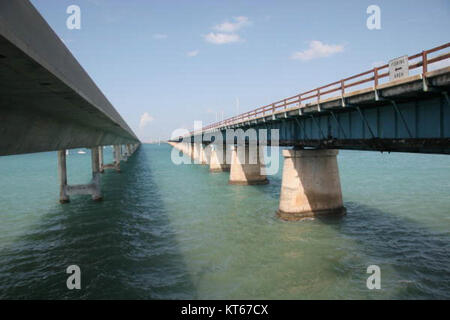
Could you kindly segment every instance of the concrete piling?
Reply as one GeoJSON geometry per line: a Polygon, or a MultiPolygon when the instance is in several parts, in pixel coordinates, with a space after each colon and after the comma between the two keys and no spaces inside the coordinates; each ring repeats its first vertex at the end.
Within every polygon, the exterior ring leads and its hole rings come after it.
{"type": "Polygon", "coordinates": [[[92,175],[92,179],[89,184],[75,185],[68,185],[67,180],[66,150],[59,150],[57,154],[58,156],[58,174],[60,181],[60,203],[69,203],[71,195],[85,195],[83,194],[91,195],[93,200],[97,201],[102,200],[102,197],[100,187],[100,173],[99,150],[98,146],[91,149],[91,157],[92,175]]]}
{"type": "Polygon", "coordinates": [[[67,203],[70,201],[69,197],[66,192],[67,180],[67,176],[66,155],[66,150],[60,150],[57,152],[58,162],[58,175],[60,183],[60,203],[67,203]]]}
{"type": "Polygon", "coordinates": [[[207,163],[206,155],[205,152],[205,148],[203,144],[201,143],[195,143],[194,149],[195,148],[196,163],[200,164],[201,165],[206,165],[207,163]]]}
{"type": "MultiPolygon", "coordinates": [[[[91,147],[91,156],[92,178],[91,182],[87,184],[77,185],[68,185],[67,179],[66,150],[60,150],[57,152],[58,162],[58,174],[60,185],[60,203],[69,203],[71,195],[90,195],[94,201],[98,201],[102,200],[101,188],[100,187],[101,174],[105,168],[114,168],[120,172],[120,163],[121,159],[120,155],[121,149],[119,145],[114,146],[114,164],[103,165],[103,146],[91,147]]],[[[139,145],[130,145],[127,149],[130,155],[135,152],[139,145]]]]}
{"type": "Polygon", "coordinates": [[[210,172],[221,172],[230,171],[230,161],[227,161],[227,154],[226,145],[211,145],[209,146],[210,150],[210,159],[209,164],[210,168],[210,172]]]}
{"type": "Polygon", "coordinates": [[[278,215],[281,219],[288,220],[300,220],[308,217],[312,217],[322,215],[340,215],[345,214],[345,209],[343,205],[342,194],[337,162],[338,150],[283,150],[284,163],[278,215]]]}
{"type": "MultiPolygon", "coordinates": [[[[100,172],[103,173],[105,169],[114,169],[118,172],[121,172],[120,167],[121,156],[120,149],[121,151],[120,145],[114,145],[113,148],[113,163],[107,164],[103,164],[100,168],[100,172]]],[[[103,158],[103,153],[102,156],[103,158]]]]}
{"type": "Polygon", "coordinates": [[[231,164],[230,173],[229,184],[240,185],[250,185],[267,184],[268,182],[267,178],[264,172],[262,149],[257,147],[252,150],[248,145],[242,146],[232,146],[231,164]]]}
{"type": "Polygon", "coordinates": [[[100,173],[104,173],[104,165],[103,146],[99,146],[98,148],[99,158],[99,169],[100,173]]]}
{"type": "Polygon", "coordinates": [[[121,152],[121,146],[119,145],[114,145],[114,165],[117,172],[118,172],[122,171],[120,170],[121,152]]]}
{"type": "Polygon", "coordinates": [[[191,159],[195,164],[195,145],[192,143],[188,143],[188,153],[191,159]]]}
{"type": "Polygon", "coordinates": [[[92,171],[92,193],[91,193],[93,201],[98,201],[102,200],[102,198],[100,186],[100,178],[99,157],[99,148],[97,147],[93,147],[95,148],[91,148],[92,171]]]}
{"type": "Polygon", "coordinates": [[[211,152],[211,147],[212,149],[211,145],[206,145],[204,148],[204,159],[205,165],[209,165],[210,164],[211,152]]]}

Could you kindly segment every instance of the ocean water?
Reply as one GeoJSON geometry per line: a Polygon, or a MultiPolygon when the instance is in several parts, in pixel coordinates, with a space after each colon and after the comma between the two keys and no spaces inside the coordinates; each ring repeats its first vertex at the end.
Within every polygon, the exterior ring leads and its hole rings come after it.
{"type": "MultiPolygon", "coordinates": [[[[276,219],[282,172],[269,177],[270,184],[262,186],[232,186],[227,184],[228,173],[210,174],[206,166],[192,165],[174,165],[170,160],[171,148],[167,145],[144,145],[123,165],[121,174],[108,170],[102,177],[103,202],[95,203],[87,196],[72,197],[70,204],[61,205],[58,201],[57,161],[55,152],[0,157],[0,299],[184,299],[450,299],[450,156],[350,151],[341,151],[338,158],[344,200],[347,211],[346,217],[287,222],[276,219]],[[66,268],[74,263],[81,268],[81,290],[68,290],[66,268]],[[366,285],[369,265],[378,265],[381,271],[381,290],[369,290],[366,285]]],[[[72,149],[68,159],[69,184],[86,183],[90,178],[90,152],[80,155],[72,149]]],[[[112,159],[112,151],[109,147],[105,151],[106,163],[112,159]]]]}

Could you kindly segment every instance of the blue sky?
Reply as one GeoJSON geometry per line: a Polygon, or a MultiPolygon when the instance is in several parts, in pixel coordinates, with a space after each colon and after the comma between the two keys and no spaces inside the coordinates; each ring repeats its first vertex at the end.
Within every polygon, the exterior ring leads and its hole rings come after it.
{"type": "Polygon", "coordinates": [[[222,118],[222,111],[225,118],[272,102],[372,68],[374,64],[407,54],[411,54],[449,42],[450,20],[450,0],[410,1],[344,0],[338,1],[194,0],[190,1],[112,0],[31,0],[36,7],[142,141],[169,137],[173,130],[181,127],[192,128],[194,120],[201,120],[206,124],[222,118]],[[381,8],[381,30],[370,30],[366,27],[367,7],[373,4],[381,8]],[[74,3],[81,8],[81,30],[68,30],[66,8],[74,3]]]}

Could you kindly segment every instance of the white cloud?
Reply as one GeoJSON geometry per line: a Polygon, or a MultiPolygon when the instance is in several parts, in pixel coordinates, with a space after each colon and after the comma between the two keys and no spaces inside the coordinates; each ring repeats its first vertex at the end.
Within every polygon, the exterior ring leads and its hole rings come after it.
{"type": "Polygon", "coordinates": [[[214,33],[212,32],[204,36],[205,40],[208,42],[215,44],[223,44],[230,43],[239,42],[243,41],[238,34],[215,33],[214,33]]]}
{"type": "Polygon", "coordinates": [[[187,56],[192,57],[194,57],[198,55],[199,54],[199,50],[195,50],[187,52],[187,56]]]}
{"type": "Polygon", "coordinates": [[[292,54],[291,58],[298,60],[306,61],[318,58],[328,57],[336,53],[344,51],[344,45],[331,45],[322,43],[321,41],[314,40],[309,43],[309,48],[303,51],[299,51],[292,54]]]}
{"type": "Polygon", "coordinates": [[[168,35],[164,34],[156,33],[158,34],[154,34],[153,37],[154,39],[158,40],[167,39],[168,37],[168,35]]]}
{"type": "Polygon", "coordinates": [[[240,42],[245,41],[236,32],[244,27],[249,25],[250,23],[249,19],[244,16],[237,16],[239,17],[234,17],[232,21],[226,21],[221,24],[214,26],[213,29],[218,32],[211,32],[206,35],[204,35],[204,39],[208,42],[215,44],[222,44],[240,42]]]}
{"type": "Polygon", "coordinates": [[[141,115],[139,125],[140,129],[142,129],[147,126],[150,122],[154,121],[154,118],[147,112],[145,112],[145,113],[141,115]]]}
{"type": "Polygon", "coordinates": [[[238,16],[240,17],[235,17],[233,18],[234,22],[231,22],[227,21],[214,27],[215,30],[221,32],[226,32],[233,33],[250,24],[250,22],[248,18],[244,16],[238,16]]]}

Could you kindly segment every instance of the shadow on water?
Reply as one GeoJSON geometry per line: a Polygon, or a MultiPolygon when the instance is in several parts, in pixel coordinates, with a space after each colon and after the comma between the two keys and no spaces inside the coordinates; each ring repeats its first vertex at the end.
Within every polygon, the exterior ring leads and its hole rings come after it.
{"type": "Polygon", "coordinates": [[[74,299],[78,298],[91,299],[183,299],[196,298],[196,292],[187,270],[176,240],[176,234],[171,226],[149,164],[150,160],[142,150],[138,150],[122,167],[122,174],[108,170],[102,177],[102,190],[105,200],[99,203],[93,202],[87,197],[73,197],[70,204],[56,206],[47,213],[42,220],[24,235],[15,240],[14,244],[0,252],[0,299],[74,299]],[[67,277],[66,268],[74,263],[81,268],[81,290],[68,290],[66,286],[67,277]]]}
{"type": "MultiPolygon", "coordinates": [[[[338,236],[352,240],[357,245],[359,253],[364,256],[374,264],[380,266],[382,274],[382,287],[394,293],[390,298],[401,299],[450,299],[450,293],[450,251],[448,245],[450,241],[450,233],[431,229],[413,220],[358,203],[352,202],[345,202],[348,213],[346,217],[317,217],[319,222],[332,227],[336,231],[338,236]],[[388,279],[383,278],[383,272],[386,268],[393,270],[396,274],[388,279]]],[[[336,271],[346,273],[346,268],[339,269],[334,266],[329,266],[336,271]]],[[[367,268],[369,265],[353,266],[359,268],[367,268]]],[[[358,258],[353,262],[357,265],[358,258]]]]}
{"type": "MultiPolygon", "coordinates": [[[[448,245],[450,241],[450,232],[433,229],[415,220],[391,212],[387,212],[357,202],[345,201],[344,205],[347,210],[347,215],[343,217],[317,217],[316,222],[329,226],[334,230],[337,237],[343,239],[347,239],[356,244],[357,250],[361,256],[365,256],[365,262],[370,261],[374,264],[379,265],[382,271],[388,269],[392,270],[393,274],[383,282],[383,288],[392,292],[391,298],[402,299],[450,299],[450,250],[448,245]]],[[[359,265],[362,260],[355,256],[353,261],[347,261],[347,267],[330,265],[328,269],[337,273],[336,277],[346,277],[354,273],[353,269],[358,270],[365,270],[369,265],[359,265]],[[352,266],[350,271],[348,266],[352,266]]],[[[281,175],[269,176],[270,184],[263,186],[255,186],[257,190],[275,200],[279,201],[281,182],[281,175]]],[[[365,280],[356,283],[361,283],[365,291],[365,280]]],[[[368,274],[363,273],[362,278],[367,278],[368,274]]],[[[296,222],[300,223],[311,223],[309,222],[296,222]]]]}
{"type": "MultiPolygon", "coordinates": [[[[382,298],[405,299],[450,299],[450,251],[448,247],[450,240],[450,232],[437,230],[422,224],[420,219],[416,220],[402,216],[397,212],[385,211],[352,201],[344,201],[348,214],[344,217],[319,217],[314,221],[287,222],[279,221],[275,216],[275,210],[268,220],[257,220],[263,223],[276,221],[275,226],[284,226],[280,231],[280,242],[291,240],[284,235],[297,232],[315,233],[303,236],[319,249],[314,254],[322,257],[316,261],[324,264],[317,267],[321,274],[333,274],[332,279],[345,280],[337,282],[330,280],[330,294],[327,287],[321,298],[382,298]],[[366,280],[368,276],[365,269],[372,264],[379,265],[382,273],[382,287],[380,291],[367,289],[366,280]],[[344,289],[331,287],[336,283],[348,286],[344,289]],[[309,224],[311,228],[301,228],[309,224]]],[[[272,203],[277,204],[279,200],[281,181],[280,175],[269,176],[270,184],[254,186],[231,186],[221,195],[222,199],[228,195],[228,203],[236,203],[234,211],[239,211],[244,201],[249,202],[253,199],[259,199],[258,192],[270,199],[265,205],[272,203]]],[[[219,173],[220,179],[214,179],[225,187],[229,173],[219,173]]],[[[201,270],[200,279],[211,270],[206,267],[201,270]]],[[[258,200],[254,200],[255,205],[245,213],[251,214],[257,206],[258,200]]],[[[262,212],[267,212],[265,207],[262,212]]],[[[202,174],[208,174],[205,170],[202,174]]]]}

